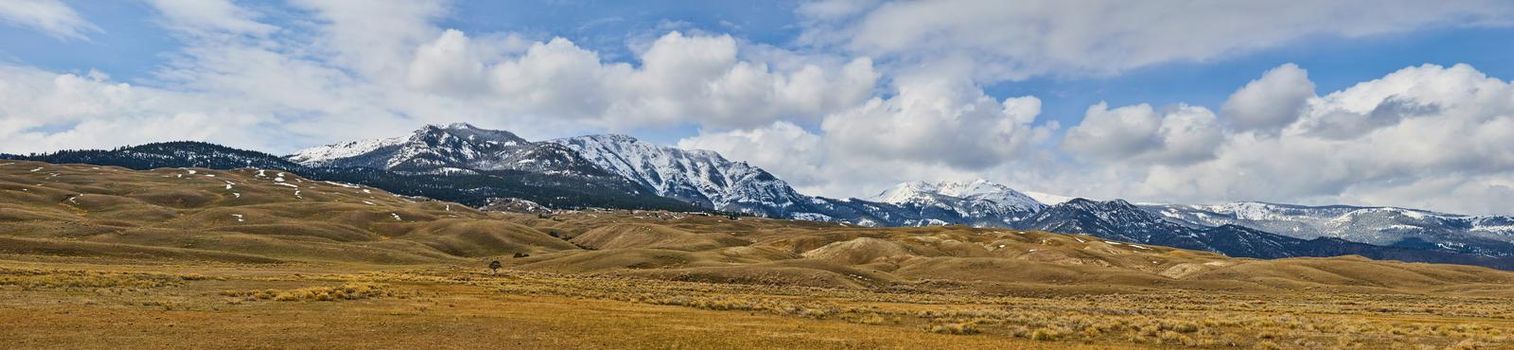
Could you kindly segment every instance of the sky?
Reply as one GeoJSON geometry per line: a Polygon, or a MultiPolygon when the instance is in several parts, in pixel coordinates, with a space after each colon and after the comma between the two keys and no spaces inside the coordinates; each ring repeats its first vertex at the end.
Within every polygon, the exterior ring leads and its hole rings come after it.
{"type": "Polygon", "coordinates": [[[532,140],[616,132],[663,145],[707,149],[763,167],[809,194],[865,198],[899,182],[987,179],[1023,190],[1099,199],[1191,203],[1238,201],[1399,206],[1469,214],[1514,214],[1514,1],[1450,1],[1344,0],[1324,2],[1224,1],[945,0],[917,2],[869,0],[773,1],[118,0],[112,1],[0,0],[0,153],[23,153],[118,146],[173,140],[199,140],[279,154],[330,143],[403,135],[425,124],[460,122],[512,131],[532,140]]]}

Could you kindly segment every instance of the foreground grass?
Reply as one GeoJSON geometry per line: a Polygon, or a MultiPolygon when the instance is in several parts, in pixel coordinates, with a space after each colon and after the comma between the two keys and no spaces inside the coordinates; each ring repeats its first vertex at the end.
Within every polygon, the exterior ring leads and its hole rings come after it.
{"type": "Polygon", "coordinates": [[[808,288],[652,280],[605,275],[572,275],[511,271],[493,275],[450,267],[401,268],[307,265],[257,266],[204,266],[94,265],[0,261],[0,348],[236,348],[802,348],[1234,348],[1493,349],[1514,347],[1514,300],[1500,297],[1462,297],[1433,294],[1311,295],[1224,294],[1151,290],[1134,294],[989,295],[933,288],[927,283],[873,290],[808,288]]]}

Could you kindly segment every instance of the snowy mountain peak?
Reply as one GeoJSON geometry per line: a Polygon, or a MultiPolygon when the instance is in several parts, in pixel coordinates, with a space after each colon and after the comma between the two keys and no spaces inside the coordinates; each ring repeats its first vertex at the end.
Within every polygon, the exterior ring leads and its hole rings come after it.
{"type": "Polygon", "coordinates": [[[970,181],[952,181],[930,182],[920,181],[901,183],[874,196],[871,200],[904,208],[921,217],[945,217],[979,226],[1005,226],[1043,210],[1047,206],[1009,187],[982,179],[970,181]]]}
{"type": "Polygon", "coordinates": [[[373,168],[415,173],[446,173],[509,170],[529,171],[551,175],[594,176],[608,175],[566,148],[555,144],[530,142],[508,131],[483,129],[466,123],[454,123],[445,125],[426,125],[411,132],[409,136],[378,140],[352,142],[313,148],[291,155],[287,159],[309,166],[323,166],[357,168],[373,168]]]}
{"type": "Polygon", "coordinates": [[[743,162],[731,162],[713,151],[689,150],[653,144],[623,135],[608,134],[582,136],[547,141],[573,150],[595,164],[653,190],[656,194],[715,209],[766,212],[792,205],[805,199],[786,183],[763,170],[743,162]]]}
{"type": "Polygon", "coordinates": [[[1366,207],[1342,205],[1312,206],[1255,202],[1232,202],[1206,205],[1171,205],[1155,204],[1141,205],[1144,209],[1161,215],[1168,220],[1191,226],[1239,225],[1302,239],[1311,239],[1323,237],[1377,245],[1431,245],[1455,251],[1485,255],[1510,255],[1508,246],[1514,243],[1514,218],[1494,216],[1471,216],[1439,213],[1430,211],[1390,207],[1366,207]]]}
{"type": "Polygon", "coordinates": [[[594,135],[587,135],[570,138],[568,139],[590,139],[598,142],[631,143],[641,143],[642,141],[633,136],[622,134],[596,134],[594,135]]]}
{"type": "Polygon", "coordinates": [[[410,136],[355,141],[314,147],[298,151],[286,158],[295,162],[306,165],[328,165],[381,151],[396,151],[400,155],[428,153],[425,149],[452,148],[456,149],[467,148],[477,153],[480,147],[489,148],[506,147],[526,143],[524,139],[506,131],[480,129],[468,123],[454,123],[445,125],[427,125],[412,132],[410,136]]]}
{"type": "Polygon", "coordinates": [[[466,143],[477,145],[499,145],[508,146],[527,143],[529,142],[509,131],[482,129],[466,123],[454,123],[443,126],[428,125],[413,132],[408,142],[426,144],[430,145],[457,146],[466,143]]]}
{"type": "Polygon", "coordinates": [[[340,159],[357,156],[377,150],[381,148],[396,146],[406,142],[407,137],[394,137],[390,138],[363,140],[313,147],[298,151],[286,158],[294,162],[306,165],[322,165],[340,159]]]}
{"type": "MultiPolygon", "coordinates": [[[[454,123],[450,123],[440,127],[444,129],[462,130],[477,129],[481,129],[469,123],[461,122],[456,122],[454,123]]],[[[434,125],[429,125],[435,127],[434,125]]]]}
{"type": "Polygon", "coordinates": [[[1020,194],[1019,192],[1014,190],[1007,186],[995,183],[980,178],[971,181],[963,182],[943,182],[936,184],[937,192],[942,194],[960,197],[991,195],[1020,194]]]}
{"type": "Polygon", "coordinates": [[[871,199],[880,202],[898,204],[908,203],[935,204],[946,202],[985,201],[1000,205],[1032,211],[1038,211],[1046,206],[1030,197],[1007,186],[982,179],[976,179],[971,181],[951,181],[931,182],[919,181],[902,183],[880,193],[871,199]]]}
{"type": "Polygon", "coordinates": [[[1023,193],[1041,203],[1049,205],[1054,205],[1067,202],[1076,198],[1076,197],[1039,192],[1025,191],[1023,193]]]}
{"type": "Polygon", "coordinates": [[[879,202],[896,204],[910,201],[919,198],[926,198],[936,191],[936,186],[931,183],[923,181],[915,181],[913,182],[906,182],[898,184],[868,199],[879,202]]]}

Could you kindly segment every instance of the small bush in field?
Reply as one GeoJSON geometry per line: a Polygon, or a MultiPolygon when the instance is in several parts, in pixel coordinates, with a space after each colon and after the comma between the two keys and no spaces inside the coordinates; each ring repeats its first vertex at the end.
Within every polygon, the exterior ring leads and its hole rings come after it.
{"type": "Polygon", "coordinates": [[[963,322],[961,323],[950,323],[933,325],[928,328],[929,331],[933,333],[957,335],[969,335],[981,333],[976,326],[970,322],[963,322]]]}
{"type": "Polygon", "coordinates": [[[281,291],[271,290],[249,291],[222,291],[221,295],[231,297],[240,297],[251,300],[300,301],[329,301],[356,300],[395,296],[394,292],[387,289],[385,285],[369,283],[358,283],[354,282],[335,287],[313,287],[281,291]]]}

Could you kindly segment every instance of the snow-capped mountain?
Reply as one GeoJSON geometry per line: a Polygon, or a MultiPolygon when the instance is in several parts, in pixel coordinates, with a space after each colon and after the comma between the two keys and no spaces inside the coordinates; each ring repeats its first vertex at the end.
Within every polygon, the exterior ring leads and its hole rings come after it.
{"type": "Polygon", "coordinates": [[[1083,199],[1076,199],[1052,206],[1017,224],[1017,228],[1072,233],[1082,233],[1114,240],[1210,251],[1238,257],[1274,258],[1351,255],[1362,255],[1370,258],[1423,262],[1473,264],[1508,269],[1514,268],[1514,257],[1474,254],[1422,247],[1384,246],[1355,242],[1329,237],[1301,239],[1232,224],[1213,226],[1190,226],[1171,221],[1159,215],[1122,200],[1100,202],[1083,199]]]}
{"type": "Polygon", "coordinates": [[[259,168],[293,172],[310,179],[367,185],[398,194],[419,196],[480,206],[500,198],[519,198],[559,208],[602,207],[634,209],[697,210],[697,206],[642,192],[639,187],[612,175],[606,175],[610,181],[599,178],[552,175],[516,170],[496,171],[436,173],[419,173],[372,168],[354,167],[306,166],[276,155],[200,142],[166,142],[104,150],[79,150],[27,156],[13,155],[0,155],[4,159],[16,159],[60,163],[81,163],[116,166],[142,170],[160,168],[197,167],[216,169],[259,168]]]}
{"type": "Polygon", "coordinates": [[[980,226],[1007,226],[1032,215],[1047,206],[1028,196],[1009,187],[980,179],[968,182],[926,182],[922,181],[902,183],[880,193],[870,199],[877,202],[893,204],[918,213],[923,217],[939,216],[946,213],[958,219],[953,221],[967,220],[969,225],[980,226]],[[933,211],[941,214],[932,215],[933,211]]]}
{"type": "Polygon", "coordinates": [[[306,149],[289,156],[290,160],[308,166],[362,168],[372,168],[411,172],[445,173],[479,171],[512,170],[551,174],[587,176],[602,175],[593,171],[598,168],[569,149],[555,143],[533,143],[507,131],[481,129],[465,123],[458,123],[444,126],[428,125],[415,131],[408,137],[349,142],[306,149]]]}
{"type": "Polygon", "coordinates": [[[1048,205],[1054,205],[1067,202],[1077,198],[1076,197],[1039,192],[1031,191],[1024,191],[1023,193],[1041,203],[1048,205]]]}
{"type": "Polygon", "coordinates": [[[646,187],[658,195],[714,209],[762,214],[786,218],[798,204],[810,201],[808,196],[801,195],[788,184],[762,169],[743,162],[732,162],[714,151],[698,150],[687,150],[648,143],[626,135],[591,135],[545,141],[570,149],[599,167],[646,187]]]}
{"type": "Polygon", "coordinates": [[[407,141],[408,137],[389,138],[353,141],[344,143],[319,146],[300,150],[286,157],[289,161],[311,166],[322,166],[345,162],[352,162],[352,158],[384,149],[396,148],[407,141]]]}
{"type": "Polygon", "coordinates": [[[1327,237],[1377,245],[1418,246],[1489,255],[1514,255],[1514,217],[1498,216],[1472,216],[1440,213],[1421,210],[1388,207],[1328,206],[1311,206],[1276,204],[1257,202],[1236,202],[1212,205],[1142,205],[1143,209],[1160,215],[1172,221],[1191,226],[1238,225],[1297,238],[1308,239],[1327,237]]]}
{"type": "Polygon", "coordinates": [[[1294,256],[1278,238],[1286,238],[1233,227],[1189,227],[1168,221],[1157,215],[1147,212],[1124,200],[1099,202],[1080,198],[1049,207],[1033,216],[1017,223],[1016,228],[1059,232],[1082,233],[1108,239],[1123,241],[1218,252],[1233,256],[1273,258],[1294,256]],[[1227,238],[1223,240],[1214,240],[1215,236],[1227,238]]]}

